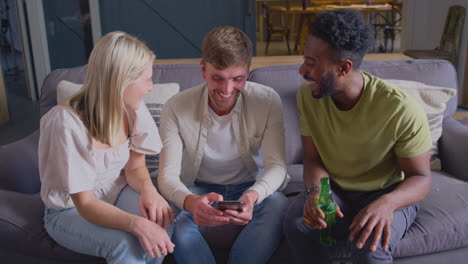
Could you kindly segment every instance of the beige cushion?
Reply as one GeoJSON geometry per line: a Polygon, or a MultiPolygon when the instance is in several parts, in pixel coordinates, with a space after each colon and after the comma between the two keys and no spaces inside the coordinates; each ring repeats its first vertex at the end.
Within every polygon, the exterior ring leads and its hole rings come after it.
{"type": "Polygon", "coordinates": [[[438,141],[442,133],[442,126],[443,116],[446,106],[446,104],[452,96],[456,95],[456,90],[449,88],[431,86],[421,83],[412,81],[400,80],[385,80],[398,87],[412,96],[415,100],[421,104],[426,113],[430,129],[433,146],[430,150],[431,158],[431,169],[436,170],[441,170],[440,160],[438,157],[438,141]]]}
{"type": "MultiPolygon", "coordinates": [[[[143,97],[143,99],[155,122],[159,129],[160,119],[160,114],[163,106],[168,99],[179,92],[179,85],[176,83],[165,83],[163,84],[154,84],[152,91],[143,97]]],[[[58,83],[57,88],[57,102],[61,102],[67,99],[77,92],[82,88],[82,84],[78,84],[74,83],[64,80],[63,80],[58,83]]],[[[157,176],[159,157],[158,159],[158,155],[146,155],[146,164],[151,176],[155,178],[157,176]]]]}
{"type": "Polygon", "coordinates": [[[78,84],[74,83],[64,80],[63,80],[58,83],[56,93],[57,91],[57,103],[60,103],[65,100],[69,98],[81,89],[82,85],[83,84],[78,84]]]}
{"type": "MultiPolygon", "coordinates": [[[[163,84],[154,84],[152,92],[149,93],[143,97],[143,99],[155,122],[159,129],[160,121],[160,115],[163,107],[169,98],[178,93],[180,88],[177,83],[167,83],[163,84]]],[[[152,178],[156,178],[157,177],[159,161],[159,155],[146,155],[146,165],[149,171],[152,178]]]]}

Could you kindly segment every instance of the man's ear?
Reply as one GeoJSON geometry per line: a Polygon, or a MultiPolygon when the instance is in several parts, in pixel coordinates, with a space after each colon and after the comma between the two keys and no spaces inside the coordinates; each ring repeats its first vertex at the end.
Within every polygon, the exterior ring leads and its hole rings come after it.
{"type": "Polygon", "coordinates": [[[353,63],[351,60],[347,59],[345,59],[340,63],[340,67],[339,71],[338,76],[345,76],[351,71],[353,63]]]}
{"type": "Polygon", "coordinates": [[[200,66],[201,72],[203,79],[207,80],[206,79],[206,64],[202,59],[200,62],[200,66]]]}

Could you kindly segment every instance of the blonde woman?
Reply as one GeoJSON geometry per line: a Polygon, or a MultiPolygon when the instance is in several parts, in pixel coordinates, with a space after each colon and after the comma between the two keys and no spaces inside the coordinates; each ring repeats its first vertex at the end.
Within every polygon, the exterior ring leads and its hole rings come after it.
{"type": "Polygon", "coordinates": [[[137,39],[123,32],[112,32],[103,37],[96,45],[91,54],[88,65],[86,79],[81,90],[68,101],[61,103],[50,110],[41,120],[41,134],[39,142],[39,166],[42,185],[41,196],[46,206],[44,221],[45,227],[50,236],[61,245],[76,252],[105,258],[108,263],[161,263],[165,255],[173,252],[174,247],[166,230],[173,222],[172,212],[168,204],[156,190],[150,179],[145,163],[145,154],[157,154],[162,146],[156,126],[141,98],[152,89],[152,67],[155,56],[147,46],[137,39]]]}

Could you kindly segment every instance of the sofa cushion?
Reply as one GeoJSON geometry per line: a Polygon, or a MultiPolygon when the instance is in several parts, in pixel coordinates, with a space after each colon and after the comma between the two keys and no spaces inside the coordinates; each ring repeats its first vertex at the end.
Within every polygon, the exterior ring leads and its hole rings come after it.
{"type": "Polygon", "coordinates": [[[444,251],[468,246],[468,183],[451,177],[442,172],[432,172],[433,180],[431,190],[427,197],[421,202],[421,206],[415,221],[408,231],[404,238],[397,244],[394,253],[396,257],[412,256],[444,251]]]}
{"type": "Polygon", "coordinates": [[[441,170],[441,163],[438,157],[438,141],[442,134],[442,130],[443,114],[446,108],[447,102],[456,94],[456,90],[442,87],[431,86],[418,82],[402,80],[395,80],[389,79],[388,82],[398,87],[412,96],[424,109],[429,123],[431,136],[433,145],[430,150],[431,158],[431,170],[441,170]]]}
{"type": "MultiPolygon", "coordinates": [[[[144,96],[143,99],[156,124],[159,129],[160,119],[160,115],[163,107],[166,101],[171,97],[179,92],[179,85],[176,83],[170,83],[162,84],[158,83],[153,85],[153,90],[144,96]]],[[[63,80],[58,83],[57,88],[57,101],[60,102],[67,99],[73,95],[80,90],[83,84],[78,84],[74,83],[64,80],[63,80]]],[[[150,177],[156,178],[157,176],[159,161],[159,155],[157,154],[155,155],[146,155],[146,165],[150,173],[150,177]]]]}
{"type": "Polygon", "coordinates": [[[60,103],[68,99],[80,90],[83,84],[79,84],[71,82],[64,80],[63,80],[58,83],[56,91],[57,95],[57,102],[60,103]]]}
{"type": "Polygon", "coordinates": [[[301,164],[294,164],[290,165],[287,165],[287,171],[290,176],[290,181],[289,181],[287,186],[282,190],[282,193],[288,197],[293,196],[305,190],[304,188],[303,177],[303,165],[301,164]]]}
{"type": "Polygon", "coordinates": [[[31,256],[37,259],[37,263],[106,263],[104,259],[98,258],[77,253],[69,250],[57,244],[47,233],[43,226],[44,205],[39,195],[30,195],[17,193],[4,190],[0,190],[0,229],[2,232],[2,236],[0,240],[0,248],[5,251],[14,252],[19,255],[31,256]],[[39,259],[45,260],[42,262],[39,259]]]}
{"type": "Polygon", "coordinates": [[[39,139],[39,130],[36,130],[34,133],[20,140],[7,145],[0,146],[0,189],[4,189],[24,193],[36,193],[40,191],[40,180],[38,168],[38,155],[37,146],[39,139]]]}
{"type": "MultiPolygon", "coordinates": [[[[399,61],[364,61],[361,66],[361,69],[382,79],[390,79],[407,80],[421,82],[432,86],[445,87],[456,90],[458,86],[457,79],[457,74],[453,65],[449,61],[444,60],[417,59],[413,60],[399,61]]],[[[452,97],[447,104],[447,107],[444,113],[444,117],[452,115],[457,109],[458,102],[456,97],[452,97]]]]}
{"type": "MultiPolygon", "coordinates": [[[[200,67],[199,63],[186,63],[182,64],[158,64],[153,66],[153,76],[152,78],[154,83],[178,83],[181,90],[189,88],[199,84],[204,81],[200,72],[200,67]]],[[[65,80],[76,83],[83,83],[85,78],[87,67],[86,65],[78,67],[63,69],[58,69],[48,74],[41,89],[40,102],[40,116],[42,116],[50,110],[54,106],[57,104],[56,97],[56,89],[59,82],[65,80]]]]}

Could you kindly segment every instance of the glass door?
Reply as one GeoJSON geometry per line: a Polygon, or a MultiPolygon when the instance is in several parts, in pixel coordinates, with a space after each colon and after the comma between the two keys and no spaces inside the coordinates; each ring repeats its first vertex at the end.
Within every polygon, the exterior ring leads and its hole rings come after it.
{"type": "Polygon", "coordinates": [[[40,97],[40,89],[47,74],[56,69],[63,68],[68,68],[86,64],[94,42],[101,36],[100,29],[99,6],[99,1],[95,0],[17,0],[18,13],[22,35],[24,56],[29,88],[36,99],[40,97]]]}

